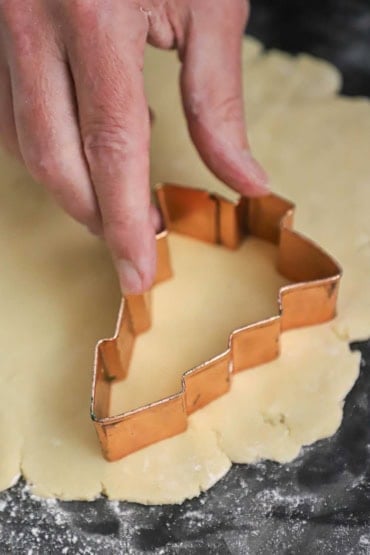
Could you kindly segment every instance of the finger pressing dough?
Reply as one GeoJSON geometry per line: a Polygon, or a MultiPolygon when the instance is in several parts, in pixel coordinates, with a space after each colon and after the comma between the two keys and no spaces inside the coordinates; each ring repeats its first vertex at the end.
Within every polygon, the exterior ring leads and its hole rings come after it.
{"type": "MultiPolygon", "coordinates": [[[[325,325],[288,332],[281,337],[281,358],[235,376],[231,392],[190,417],[188,431],[110,464],[103,460],[88,413],[93,349],[97,339],[112,334],[119,304],[118,285],[105,246],[62,213],[21,168],[1,153],[0,220],[1,273],[0,278],[0,489],[8,487],[23,473],[36,494],[67,499],[92,499],[104,492],[108,497],[148,503],[178,503],[210,487],[226,473],[233,462],[252,462],[264,457],[285,463],[296,456],[302,446],[334,433],[341,421],[343,400],[358,376],[359,356],[349,350],[348,341],[370,336],[370,168],[368,150],[370,131],[370,103],[363,99],[348,99],[336,97],[340,82],[337,72],[326,63],[304,56],[294,58],[278,52],[262,53],[257,42],[245,41],[243,56],[244,81],[249,132],[254,151],[270,173],[273,189],[297,203],[296,228],[313,238],[340,260],[345,270],[337,319],[325,325]]],[[[274,269],[275,251],[272,246],[249,238],[235,254],[176,236],[170,238],[176,278],[155,288],[153,296],[154,328],[138,339],[130,375],[125,384],[115,385],[112,411],[133,407],[177,390],[182,371],[225,348],[231,328],[277,313],[276,292],[284,280],[274,269]]],[[[156,114],[152,145],[152,181],[170,181],[201,186],[235,198],[202,164],[188,138],[178,93],[179,65],[174,54],[148,49],[145,72],[149,101],[156,114]]]]}

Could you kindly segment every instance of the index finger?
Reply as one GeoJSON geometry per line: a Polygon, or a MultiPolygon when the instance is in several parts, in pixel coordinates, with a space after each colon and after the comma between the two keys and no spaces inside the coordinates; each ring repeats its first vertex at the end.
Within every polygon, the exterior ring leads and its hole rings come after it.
{"type": "Polygon", "coordinates": [[[75,83],[81,134],[85,154],[101,211],[105,238],[112,252],[117,269],[123,293],[140,293],[151,285],[155,272],[155,233],[150,211],[149,168],[149,138],[150,128],[148,106],[145,98],[142,72],[143,56],[146,38],[146,20],[134,12],[127,13],[117,5],[116,13],[96,13],[92,8],[87,18],[89,25],[87,30],[80,30],[69,46],[72,73],[75,83]]]}

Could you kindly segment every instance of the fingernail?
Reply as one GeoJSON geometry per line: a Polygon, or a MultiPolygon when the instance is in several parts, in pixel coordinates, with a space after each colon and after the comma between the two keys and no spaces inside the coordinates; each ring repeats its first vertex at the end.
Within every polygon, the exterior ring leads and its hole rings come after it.
{"type": "Polygon", "coordinates": [[[142,293],[143,285],[143,281],[138,271],[130,260],[125,259],[121,259],[116,262],[117,269],[121,288],[123,294],[137,294],[142,293]]]}

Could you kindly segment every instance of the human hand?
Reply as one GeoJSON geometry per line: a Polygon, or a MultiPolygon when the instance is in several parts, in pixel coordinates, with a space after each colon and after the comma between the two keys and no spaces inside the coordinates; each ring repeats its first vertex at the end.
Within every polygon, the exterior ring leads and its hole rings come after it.
{"type": "Polygon", "coordinates": [[[142,70],[145,42],[164,49],[177,48],[182,64],[180,86],[190,134],[203,160],[219,178],[236,190],[248,196],[267,193],[265,173],[251,155],[245,132],[241,80],[241,39],[247,18],[248,6],[244,0],[73,0],[0,0],[0,135],[5,147],[23,161],[31,174],[47,188],[66,211],[92,231],[103,235],[112,253],[123,293],[139,293],[150,287],[155,274],[155,240],[156,212],[150,205],[149,174],[149,143],[150,127],[147,103],[144,93],[142,70]]]}

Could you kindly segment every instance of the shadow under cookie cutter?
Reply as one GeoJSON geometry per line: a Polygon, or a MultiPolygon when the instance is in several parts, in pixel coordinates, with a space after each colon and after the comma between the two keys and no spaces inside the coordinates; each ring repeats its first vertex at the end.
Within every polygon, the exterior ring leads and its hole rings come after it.
{"type": "Polygon", "coordinates": [[[94,423],[104,456],[109,461],[117,460],[146,446],[186,431],[188,415],[230,390],[232,374],[274,360],[279,354],[279,338],[281,332],[294,328],[322,323],[335,317],[341,269],[337,262],[312,241],[292,229],[294,204],[274,194],[257,198],[240,198],[236,203],[202,190],[171,184],[163,184],[156,187],[156,194],[166,228],[156,235],[157,253],[157,272],[155,283],[169,279],[172,274],[167,238],[169,232],[180,233],[209,243],[222,245],[230,249],[236,249],[243,239],[250,235],[270,242],[278,246],[277,270],[292,283],[280,288],[278,295],[279,314],[235,330],[229,335],[228,350],[183,373],[181,391],[157,401],[117,415],[109,416],[111,386],[114,381],[123,380],[127,375],[136,336],[151,327],[150,301],[150,291],[142,295],[127,296],[122,302],[114,338],[100,340],[96,346],[91,401],[91,417],[94,423]]]}

